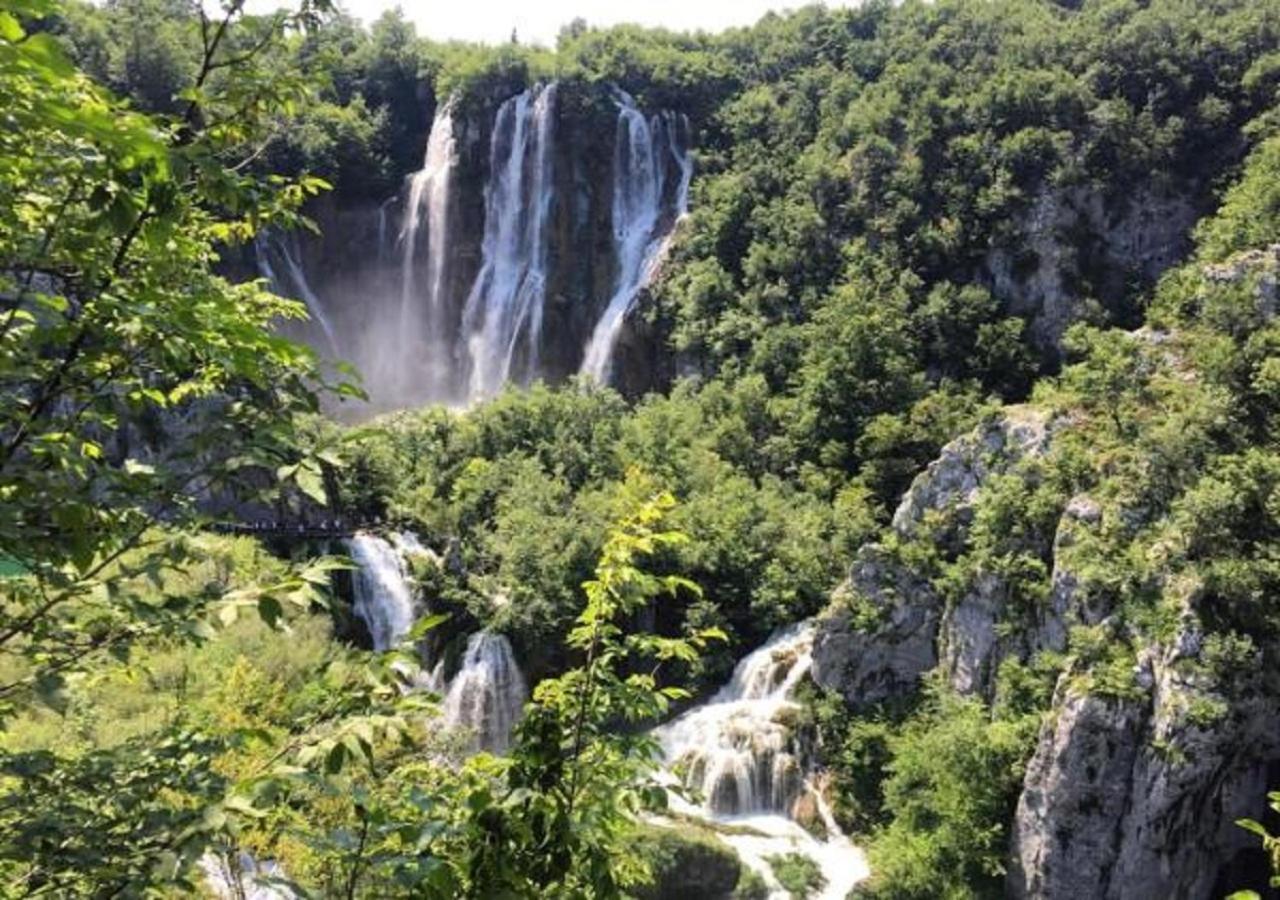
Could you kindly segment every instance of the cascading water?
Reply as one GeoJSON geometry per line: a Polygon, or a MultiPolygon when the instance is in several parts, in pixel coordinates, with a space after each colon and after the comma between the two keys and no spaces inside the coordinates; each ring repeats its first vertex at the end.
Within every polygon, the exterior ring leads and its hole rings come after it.
{"type": "Polygon", "coordinates": [[[401,367],[400,377],[413,376],[417,368],[423,368],[428,396],[442,397],[447,395],[452,366],[447,344],[444,288],[449,257],[449,209],[452,175],[457,159],[452,102],[446,102],[436,113],[428,139],[423,168],[411,176],[400,239],[402,247],[401,284],[398,338],[400,345],[399,354],[386,354],[383,358],[401,367]],[[423,284],[419,286],[416,256],[423,237],[419,234],[425,224],[426,255],[423,284]]]}
{"type": "Polygon", "coordinates": [[[586,345],[580,371],[599,383],[609,379],[613,353],[623,325],[641,289],[647,285],[665,256],[675,222],[686,214],[693,163],[686,144],[682,144],[679,132],[688,133],[688,119],[668,112],[646,119],[628,95],[619,91],[617,101],[619,112],[613,169],[613,229],[617,268],[614,290],[586,345]],[[667,211],[665,200],[670,196],[672,211],[667,211]]]}
{"type": "Polygon", "coordinates": [[[406,553],[426,552],[412,534],[392,535],[395,543],[368,533],[358,533],[347,541],[349,552],[358,567],[353,575],[354,611],[367,626],[375,650],[384,651],[397,646],[409,632],[416,618],[416,605],[407,570],[406,553]]]}
{"type": "MultiPolygon", "coordinates": [[[[471,634],[458,672],[446,684],[442,660],[427,674],[428,660],[424,660],[424,670],[413,674],[412,685],[444,694],[443,715],[445,727],[465,731],[473,748],[502,753],[510,747],[512,731],[521,714],[528,690],[507,637],[486,630],[471,634]]],[[[410,556],[430,553],[411,533],[392,534],[391,541],[368,533],[360,533],[347,540],[348,549],[357,566],[353,580],[355,612],[367,626],[375,650],[382,651],[398,646],[409,632],[417,616],[417,605],[407,568],[410,556]]]]}
{"type": "MultiPolygon", "coordinates": [[[[361,372],[375,408],[412,406],[427,402],[464,406],[497,394],[507,382],[526,385],[539,378],[558,379],[575,370],[597,381],[608,381],[627,318],[664,257],[677,222],[686,213],[692,169],[690,122],[675,112],[642,113],[632,98],[615,89],[613,129],[600,128],[610,117],[581,86],[534,85],[501,103],[487,128],[451,100],[439,104],[428,135],[422,165],[397,196],[371,209],[354,245],[346,234],[325,234],[321,252],[308,255],[324,262],[324,277],[304,269],[296,235],[273,236],[258,243],[259,266],[280,290],[305,300],[317,325],[316,343],[327,355],[351,360],[361,372]],[[595,237],[607,220],[608,233],[595,237]]],[[[338,223],[352,221],[344,209],[338,223]]]]}
{"type": "Polygon", "coordinates": [[[522,355],[524,381],[536,373],[546,287],[548,251],[548,221],[554,197],[552,172],[557,85],[553,83],[545,88],[534,87],[504,102],[497,113],[490,150],[490,182],[486,188],[482,264],[463,308],[462,331],[469,375],[468,398],[473,400],[493,395],[511,378],[518,354],[522,355]]]}
{"type": "Polygon", "coordinates": [[[524,678],[514,657],[510,643],[503,635],[481,630],[469,638],[461,668],[450,683],[444,703],[445,725],[467,731],[475,748],[501,753],[509,749],[513,730],[521,714],[528,692],[524,678]]]}
{"type": "Polygon", "coordinates": [[[291,233],[283,236],[262,232],[255,239],[255,254],[260,273],[268,282],[271,290],[283,296],[297,295],[304,303],[313,319],[320,327],[326,339],[330,351],[336,356],[340,351],[336,333],[322,303],[309,284],[304,267],[300,261],[301,255],[296,236],[291,233]],[[273,260],[273,256],[284,262],[289,280],[283,280],[277,273],[273,260]]]}
{"type": "Polygon", "coordinates": [[[266,883],[272,879],[283,878],[284,873],[279,864],[273,861],[260,862],[247,852],[241,851],[231,856],[208,852],[200,860],[199,864],[209,891],[220,900],[294,900],[296,894],[286,887],[266,883]]]}
{"type": "Polygon", "coordinates": [[[655,730],[669,766],[680,775],[684,785],[702,797],[699,807],[675,800],[675,809],[717,822],[730,822],[737,827],[720,835],[746,863],[762,875],[771,889],[770,897],[784,900],[789,896],[776,879],[766,858],[775,854],[800,853],[816,861],[827,881],[819,897],[842,900],[853,886],[869,873],[863,855],[839,830],[819,791],[806,781],[803,762],[788,722],[800,708],[789,696],[810,669],[814,626],[804,622],[774,636],[771,640],[739,662],[730,681],[708,701],[655,730]],[[788,816],[801,795],[812,797],[827,836],[820,841],[788,816]]]}
{"type": "Polygon", "coordinates": [[[676,768],[685,772],[684,783],[704,796],[706,810],[719,816],[760,812],[787,812],[803,786],[802,768],[790,741],[790,731],[785,717],[797,707],[787,697],[808,671],[812,631],[801,628],[786,632],[739,662],[729,683],[708,701],[658,730],[667,758],[676,768]]]}

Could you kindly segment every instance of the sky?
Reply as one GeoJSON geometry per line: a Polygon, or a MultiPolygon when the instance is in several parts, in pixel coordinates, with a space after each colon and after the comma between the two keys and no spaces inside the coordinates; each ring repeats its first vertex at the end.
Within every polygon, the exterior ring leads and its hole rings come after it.
{"type": "MultiPolygon", "coordinates": [[[[579,16],[595,26],[630,22],[679,30],[705,29],[715,31],[733,26],[751,24],[771,9],[793,8],[805,4],[804,0],[620,0],[474,0],[400,0],[339,0],[346,11],[367,23],[378,17],[384,10],[400,5],[406,16],[416,24],[419,34],[438,40],[455,39],[493,43],[508,41],[514,27],[522,43],[540,43],[552,47],[560,27],[579,16]]],[[[840,0],[828,0],[827,6],[848,5],[840,0]]]]}

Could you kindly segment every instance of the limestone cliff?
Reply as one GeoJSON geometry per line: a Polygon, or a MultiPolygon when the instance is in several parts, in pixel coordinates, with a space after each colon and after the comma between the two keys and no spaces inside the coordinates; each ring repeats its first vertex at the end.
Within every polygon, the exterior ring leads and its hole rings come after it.
{"type": "MultiPolygon", "coordinates": [[[[1155,567],[1144,586],[1163,624],[1140,627],[1120,609],[1121,600],[1099,547],[1102,534],[1139,534],[1158,527],[1148,503],[1113,493],[1063,493],[1052,514],[1054,525],[1025,535],[1023,551],[1045,566],[1034,604],[1017,599],[1014,580],[997,568],[956,566],[971,548],[983,499],[1013,478],[1033,486],[1058,447],[1085,427],[1069,414],[1023,405],[1007,409],[949,444],[907,490],[882,540],[862,548],[816,632],[812,673],[819,685],[839,692],[853,709],[911,696],[930,672],[959,693],[993,700],[1002,660],[1030,662],[1047,654],[1061,661],[1056,687],[1031,753],[1011,823],[1006,893],[1027,898],[1206,898],[1240,883],[1220,878],[1255,841],[1234,823],[1240,817],[1262,818],[1269,775],[1280,760],[1280,680],[1272,674],[1270,645],[1245,641],[1207,623],[1214,603],[1192,571],[1155,567]],[[1078,647],[1072,630],[1095,642],[1093,654],[1078,647]]],[[[1202,270],[1208,290],[1247,284],[1262,318],[1275,314],[1278,248],[1269,248],[1202,270]]],[[[1176,335],[1145,329],[1131,334],[1135,349],[1156,359],[1167,377],[1194,385],[1196,375],[1178,355],[1176,335]]]]}

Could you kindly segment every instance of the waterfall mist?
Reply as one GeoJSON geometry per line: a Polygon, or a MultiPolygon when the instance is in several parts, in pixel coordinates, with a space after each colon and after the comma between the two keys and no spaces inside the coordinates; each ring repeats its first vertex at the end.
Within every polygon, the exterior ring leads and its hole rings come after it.
{"type": "Polygon", "coordinates": [[[263,236],[255,246],[258,267],[276,291],[305,301],[314,323],[299,330],[327,359],[353,362],[371,399],[369,412],[437,403],[463,408],[497,393],[506,385],[561,380],[575,373],[603,383],[613,379],[616,351],[638,299],[663,260],[677,222],[686,212],[693,168],[688,118],[671,111],[643,112],[632,98],[616,89],[597,104],[563,100],[565,88],[554,82],[531,87],[500,102],[486,118],[449,100],[437,108],[427,137],[422,168],[410,176],[399,195],[361,211],[341,212],[320,238],[301,240],[295,234],[263,236]],[[610,130],[603,128],[601,104],[615,112],[610,130]]]}

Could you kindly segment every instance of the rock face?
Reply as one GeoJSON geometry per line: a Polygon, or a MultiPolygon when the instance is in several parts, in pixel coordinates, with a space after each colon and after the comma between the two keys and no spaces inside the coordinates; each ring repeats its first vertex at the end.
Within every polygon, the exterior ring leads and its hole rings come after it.
{"type": "MultiPolygon", "coordinates": [[[[985,690],[1002,650],[995,631],[1005,600],[1005,585],[996,577],[979,579],[973,592],[946,608],[928,578],[886,546],[873,544],[861,549],[831,611],[819,623],[813,654],[813,676],[820,685],[838,691],[857,708],[914,690],[923,674],[942,662],[953,686],[962,691],[985,690]]],[[[1000,416],[946,445],[939,456],[912,484],[893,516],[893,529],[902,539],[921,538],[944,548],[959,549],[971,523],[975,501],[983,485],[994,475],[1006,472],[1019,463],[1045,454],[1055,426],[1048,415],[1029,407],[1009,407],[1000,416]]],[[[1052,633],[1065,635],[1065,629],[1058,627],[1052,633]]]]}
{"type": "Polygon", "coordinates": [[[1280,244],[1273,244],[1266,248],[1241,252],[1223,263],[1205,266],[1203,271],[1206,280],[1211,283],[1231,285],[1240,283],[1248,279],[1252,280],[1258,314],[1266,322],[1274,318],[1280,298],[1280,244]]]}
{"type": "Polygon", "coordinates": [[[876,623],[870,628],[860,627],[848,603],[839,602],[819,621],[813,648],[812,676],[820,686],[839,691],[851,706],[861,707],[914,691],[922,674],[937,665],[935,642],[939,616],[938,601],[927,581],[920,579],[874,544],[862,549],[841,592],[850,594],[873,608],[876,623]]]}
{"type": "Polygon", "coordinates": [[[1152,284],[1160,274],[1183,258],[1188,247],[1188,235],[1197,218],[1195,206],[1182,195],[1170,197],[1145,192],[1110,205],[1095,189],[1047,189],[1039,194],[1017,224],[1016,251],[1000,248],[988,252],[983,273],[995,296],[1002,300],[1013,314],[1028,318],[1031,340],[1049,357],[1058,357],[1061,337],[1073,322],[1086,318],[1097,318],[1109,312],[1113,322],[1125,325],[1137,310],[1123,308],[1124,297],[1131,296],[1129,281],[1133,278],[1152,284]],[[1104,306],[1092,308],[1086,297],[1097,297],[1104,306]]]}
{"type": "Polygon", "coordinates": [[[946,515],[946,528],[933,537],[953,544],[969,526],[972,516],[972,507],[979,490],[990,476],[1006,471],[1018,461],[1033,456],[1040,456],[1048,449],[1051,432],[1049,417],[1041,411],[1024,405],[1005,408],[1000,416],[945,445],[937,458],[915,479],[894,513],[892,526],[900,535],[913,536],[917,534],[928,512],[946,515]]]}
{"type": "MultiPolygon", "coordinates": [[[[1262,674],[1249,675],[1226,692],[1195,665],[1203,643],[1192,625],[1168,645],[1149,649],[1138,662],[1133,693],[1118,697],[1088,692],[1065,673],[1027,772],[1014,823],[1007,893],[1014,898],[1197,898],[1209,896],[1222,863],[1251,842],[1248,834],[1233,824],[1238,817],[1259,817],[1268,764],[1280,751],[1274,724],[1278,708],[1261,688],[1262,674]]],[[[1261,658],[1254,672],[1262,673],[1261,658]]]]}
{"type": "MultiPolygon", "coordinates": [[[[1197,617],[1202,590],[1190,575],[1163,584],[1162,608],[1179,611],[1170,633],[1138,652],[1130,670],[1115,660],[1103,675],[1078,660],[1062,674],[1027,767],[1010,834],[1007,894],[1037,900],[1208,898],[1221,890],[1220,875],[1258,841],[1233,823],[1240,817],[1262,818],[1269,773],[1280,759],[1280,680],[1258,650],[1224,652],[1222,636],[1208,638],[1197,617]]],[[[1113,628],[1116,597],[1098,560],[1096,540],[1108,529],[1138,527],[1134,516],[1085,493],[1065,502],[1050,533],[1031,536],[1028,550],[1049,567],[1048,588],[1032,609],[1012,604],[1012,587],[998,573],[969,568],[962,584],[940,589],[942,566],[967,551],[978,501],[998,476],[1037,479],[1038,463],[1072,422],[1016,406],[949,444],[910,488],[895,513],[890,539],[863,547],[815,635],[812,674],[820,685],[839,692],[854,709],[913,693],[927,672],[935,671],[957,692],[992,699],[999,664],[1010,656],[1027,662],[1043,651],[1066,651],[1072,627],[1113,628]]],[[[1208,271],[1205,277],[1240,282],[1246,270],[1264,316],[1275,300],[1275,267],[1280,247],[1208,271]]]]}

